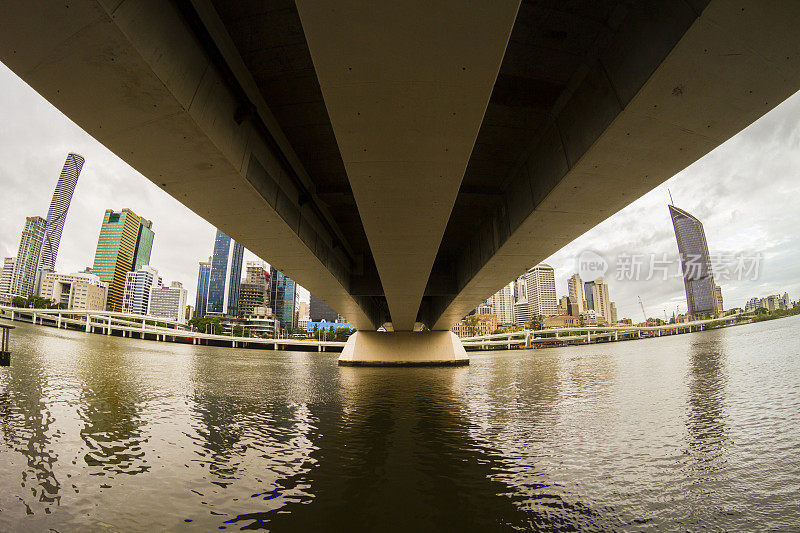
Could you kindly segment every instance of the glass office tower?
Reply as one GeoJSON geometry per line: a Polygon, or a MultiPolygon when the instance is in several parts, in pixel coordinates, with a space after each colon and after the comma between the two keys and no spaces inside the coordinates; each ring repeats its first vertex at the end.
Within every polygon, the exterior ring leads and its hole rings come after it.
{"type": "Polygon", "coordinates": [[[715,314],[716,310],[715,285],[708,248],[702,223],[692,215],[669,204],[669,209],[675,232],[682,268],[687,301],[687,313],[694,318],[699,318],[715,314]]]}

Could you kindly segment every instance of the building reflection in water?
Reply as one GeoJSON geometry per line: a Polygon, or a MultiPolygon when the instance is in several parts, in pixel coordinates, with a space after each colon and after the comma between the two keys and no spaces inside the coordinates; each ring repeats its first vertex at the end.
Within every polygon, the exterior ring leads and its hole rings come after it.
{"type": "Polygon", "coordinates": [[[726,341],[722,334],[712,331],[691,344],[690,349],[687,382],[688,393],[686,418],[688,466],[693,472],[693,486],[702,487],[702,492],[696,494],[698,512],[702,515],[712,511],[707,507],[713,499],[707,497],[727,482],[720,477],[729,474],[725,455],[728,438],[726,424],[726,386],[727,382],[726,351],[726,341]]]}
{"type": "Polygon", "coordinates": [[[78,407],[78,415],[83,424],[79,434],[86,447],[83,459],[88,467],[95,470],[93,474],[112,479],[118,474],[134,475],[149,471],[151,467],[147,460],[143,446],[148,438],[143,430],[147,422],[143,413],[144,398],[136,367],[128,357],[117,348],[101,352],[96,352],[89,357],[84,358],[80,367],[80,375],[82,382],[78,407]]]}
{"type": "MultiPolygon", "coordinates": [[[[243,512],[221,524],[276,530],[388,531],[429,530],[483,531],[511,527],[529,529],[548,520],[525,509],[526,491],[499,480],[497,474],[509,467],[489,444],[473,439],[466,386],[470,370],[466,368],[441,369],[338,368],[339,383],[330,384],[330,361],[309,367],[310,390],[329,387],[329,393],[306,404],[315,428],[307,434],[312,444],[307,463],[311,467],[277,479],[275,491],[256,494],[265,499],[284,498],[284,505],[259,512],[243,512]],[[298,498],[283,491],[306,487],[307,497],[298,498]]],[[[560,513],[564,524],[579,524],[586,511],[564,503],[560,513]],[[573,521],[562,517],[571,514],[576,515],[573,521]]]]}
{"type": "Polygon", "coordinates": [[[61,483],[56,476],[57,455],[54,451],[54,442],[57,437],[50,428],[55,419],[50,410],[50,393],[46,391],[48,375],[44,367],[44,362],[41,354],[38,338],[21,335],[23,342],[28,343],[25,349],[14,352],[14,362],[7,372],[0,373],[0,436],[8,449],[21,453],[28,466],[21,471],[21,479],[11,480],[0,474],[2,486],[8,488],[20,486],[23,491],[15,491],[27,514],[49,513],[61,500],[61,483]]]}

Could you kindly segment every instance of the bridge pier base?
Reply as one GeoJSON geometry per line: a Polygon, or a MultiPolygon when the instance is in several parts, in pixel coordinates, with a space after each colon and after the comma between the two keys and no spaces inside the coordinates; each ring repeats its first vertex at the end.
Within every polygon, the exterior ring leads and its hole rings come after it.
{"type": "Polygon", "coordinates": [[[346,366],[456,366],[469,364],[469,360],[459,338],[449,331],[412,332],[408,331],[394,332],[358,331],[350,336],[339,359],[339,365],[346,366]]]}

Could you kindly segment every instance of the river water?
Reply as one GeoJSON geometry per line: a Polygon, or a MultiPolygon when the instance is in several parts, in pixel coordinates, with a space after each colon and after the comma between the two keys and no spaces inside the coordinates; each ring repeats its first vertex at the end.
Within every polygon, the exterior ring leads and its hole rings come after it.
{"type": "Polygon", "coordinates": [[[18,324],[12,335],[12,367],[0,369],[0,531],[268,529],[274,531],[700,530],[800,530],[800,316],[694,334],[589,346],[471,354],[471,365],[458,368],[338,368],[335,354],[232,349],[160,343],[18,324]]]}

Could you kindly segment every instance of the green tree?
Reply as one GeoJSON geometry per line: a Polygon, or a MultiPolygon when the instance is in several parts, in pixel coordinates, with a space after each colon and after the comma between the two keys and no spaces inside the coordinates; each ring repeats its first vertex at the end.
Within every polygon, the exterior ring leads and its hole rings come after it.
{"type": "Polygon", "coordinates": [[[189,320],[189,324],[194,330],[205,333],[206,332],[216,334],[221,334],[223,331],[223,327],[221,321],[218,317],[195,317],[189,320]]]}
{"type": "Polygon", "coordinates": [[[466,317],[465,316],[464,321],[466,325],[469,336],[476,336],[477,332],[477,324],[480,318],[476,315],[470,315],[466,317]]]}
{"type": "Polygon", "coordinates": [[[239,337],[245,336],[244,335],[244,328],[240,325],[234,325],[232,329],[232,336],[239,337]]]}
{"type": "Polygon", "coordinates": [[[526,328],[534,330],[539,330],[543,329],[543,320],[541,315],[535,314],[526,324],[526,328]]]}

